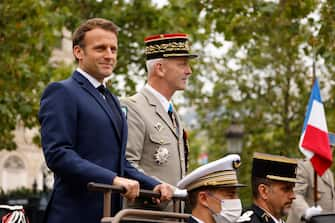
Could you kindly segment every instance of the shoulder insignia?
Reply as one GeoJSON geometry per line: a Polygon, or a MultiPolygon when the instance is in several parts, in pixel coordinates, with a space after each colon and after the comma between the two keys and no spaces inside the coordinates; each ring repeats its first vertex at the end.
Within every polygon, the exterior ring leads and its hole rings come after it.
{"type": "Polygon", "coordinates": [[[124,115],[127,120],[127,116],[128,110],[127,106],[122,105],[121,108],[122,112],[124,115]]]}
{"type": "Polygon", "coordinates": [[[264,222],[269,222],[269,221],[271,218],[265,211],[261,217],[266,221],[264,222]]]}
{"type": "Polygon", "coordinates": [[[237,220],[236,222],[239,223],[243,222],[247,222],[251,221],[251,216],[252,216],[254,212],[252,210],[248,210],[250,211],[247,211],[240,216],[237,220]]]}

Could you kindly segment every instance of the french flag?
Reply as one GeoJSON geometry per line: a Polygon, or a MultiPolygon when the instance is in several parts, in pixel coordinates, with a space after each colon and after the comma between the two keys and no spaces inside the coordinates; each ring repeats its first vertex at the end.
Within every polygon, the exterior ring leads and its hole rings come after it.
{"type": "Polygon", "coordinates": [[[321,98],[320,91],[317,78],[315,79],[312,91],[310,96],[303,127],[301,136],[299,144],[299,148],[302,153],[310,160],[315,170],[319,176],[322,176],[325,171],[331,166],[332,162],[332,153],[329,142],[327,125],[326,120],[325,113],[321,98]]]}

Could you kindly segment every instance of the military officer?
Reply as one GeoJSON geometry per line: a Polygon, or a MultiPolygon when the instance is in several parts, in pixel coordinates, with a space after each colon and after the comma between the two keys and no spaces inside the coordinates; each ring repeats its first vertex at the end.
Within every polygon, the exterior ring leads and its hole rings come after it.
{"type": "Polygon", "coordinates": [[[288,157],[259,153],[255,153],[253,157],[252,172],[252,184],[253,204],[250,209],[245,212],[236,222],[269,223],[283,223],[283,217],[287,216],[289,210],[295,197],[293,190],[293,188],[297,180],[296,176],[297,160],[288,157]]]}
{"type": "Polygon", "coordinates": [[[317,185],[318,189],[317,196],[317,207],[314,207],[314,170],[312,165],[309,160],[301,160],[298,162],[297,177],[301,182],[301,183],[295,185],[294,191],[295,191],[297,199],[293,203],[287,219],[287,223],[296,223],[303,222],[304,219],[308,219],[314,215],[317,215],[321,213],[335,213],[335,192],[334,177],[332,171],[329,169],[320,177],[317,178],[317,185]]]}
{"type": "Polygon", "coordinates": [[[180,181],[178,182],[177,186],[181,189],[187,189],[192,211],[192,215],[187,222],[194,223],[210,223],[219,222],[230,223],[234,222],[239,218],[242,211],[242,206],[239,198],[237,189],[246,185],[238,183],[237,172],[237,168],[241,165],[239,155],[235,154],[231,154],[212,162],[198,168],[192,172],[180,181]]]}
{"type": "MultiPolygon", "coordinates": [[[[188,149],[187,142],[187,135],[183,127],[180,119],[172,103],[172,97],[175,92],[186,88],[187,80],[192,72],[189,63],[189,59],[198,56],[189,52],[188,35],[179,33],[177,34],[163,34],[150,36],[145,39],[145,43],[146,65],[148,73],[147,84],[136,94],[130,97],[121,100],[123,110],[126,115],[128,124],[128,140],[126,152],[126,157],[131,163],[134,166],[146,174],[157,178],[162,181],[174,186],[186,174],[188,149]]],[[[151,200],[139,199],[133,205],[127,206],[134,208],[143,208],[156,210],[165,210],[172,211],[172,204],[161,205],[159,209],[155,204],[151,205],[151,200]]]]}

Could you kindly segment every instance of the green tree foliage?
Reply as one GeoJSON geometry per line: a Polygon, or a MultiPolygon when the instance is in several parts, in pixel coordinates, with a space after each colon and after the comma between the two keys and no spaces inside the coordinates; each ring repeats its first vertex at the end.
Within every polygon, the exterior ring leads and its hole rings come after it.
{"type": "MultiPolygon", "coordinates": [[[[327,80],[327,82],[334,86],[335,72],[335,46],[334,42],[335,36],[335,1],[328,1],[324,4],[323,4],[320,10],[320,14],[321,16],[319,24],[320,28],[319,34],[315,40],[315,43],[317,51],[317,55],[324,60],[324,65],[327,69],[330,74],[327,80]]],[[[328,99],[325,104],[328,124],[329,131],[335,132],[335,108],[334,110],[335,104],[335,88],[331,87],[328,99]]]]}
{"type": "MultiPolygon", "coordinates": [[[[226,41],[230,41],[232,45],[223,58],[213,57],[209,59],[214,66],[203,67],[204,72],[200,74],[205,76],[202,81],[202,77],[193,80],[195,86],[202,88],[208,80],[212,81],[212,91],[197,91],[189,93],[191,103],[197,107],[200,116],[201,128],[206,129],[211,143],[208,148],[222,151],[226,142],[224,133],[234,118],[245,126],[245,133],[242,160],[244,164],[241,169],[243,183],[250,184],[251,157],[254,151],[285,155],[292,157],[302,157],[297,148],[307,103],[311,88],[313,76],[311,63],[313,59],[317,62],[324,60],[329,63],[325,66],[318,66],[316,75],[320,78],[321,86],[326,86],[332,89],[334,83],[330,81],[334,64],[332,60],[334,55],[332,51],[333,44],[330,40],[335,36],[329,31],[334,24],[333,16],[334,4],[329,1],[322,3],[318,1],[243,1],[203,0],[202,5],[206,13],[204,19],[206,24],[211,24],[215,33],[226,41]],[[320,15],[323,20],[312,19],[311,13],[320,15]],[[212,77],[206,77],[210,73],[212,77]]],[[[242,198],[250,204],[250,188],[242,192],[242,198]]],[[[217,38],[214,42],[218,47],[225,43],[217,38]]],[[[334,112],[327,112],[329,120],[333,120],[334,112]]],[[[218,158],[217,153],[210,152],[212,160],[218,158]]],[[[326,98],[325,104],[334,103],[333,99],[326,98]]],[[[329,92],[333,95],[333,90],[329,92]]]]}
{"type": "Polygon", "coordinates": [[[40,90],[49,79],[49,66],[48,62],[52,48],[60,38],[56,28],[60,27],[57,19],[58,15],[50,6],[51,1],[27,0],[23,1],[15,0],[11,1],[5,0],[0,2],[0,11],[1,17],[0,24],[1,28],[0,33],[0,66],[1,70],[0,79],[0,141],[1,149],[15,149],[16,145],[13,142],[13,133],[17,120],[20,119],[24,121],[25,126],[30,127],[36,126],[37,123],[36,116],[39,106],[40,90]]]}

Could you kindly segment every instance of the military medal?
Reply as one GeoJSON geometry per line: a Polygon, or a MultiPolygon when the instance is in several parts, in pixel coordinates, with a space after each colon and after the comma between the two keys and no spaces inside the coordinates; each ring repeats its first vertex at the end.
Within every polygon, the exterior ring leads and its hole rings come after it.
{"type": "Polygon", "coordinates": [[[161,165],[165,163],[167,163],[169,156],[169,152],[167,148],[163,147],[158,147],[155,152],[154,154],[154,158],[155,162],[159,165],[161,165]]]}

